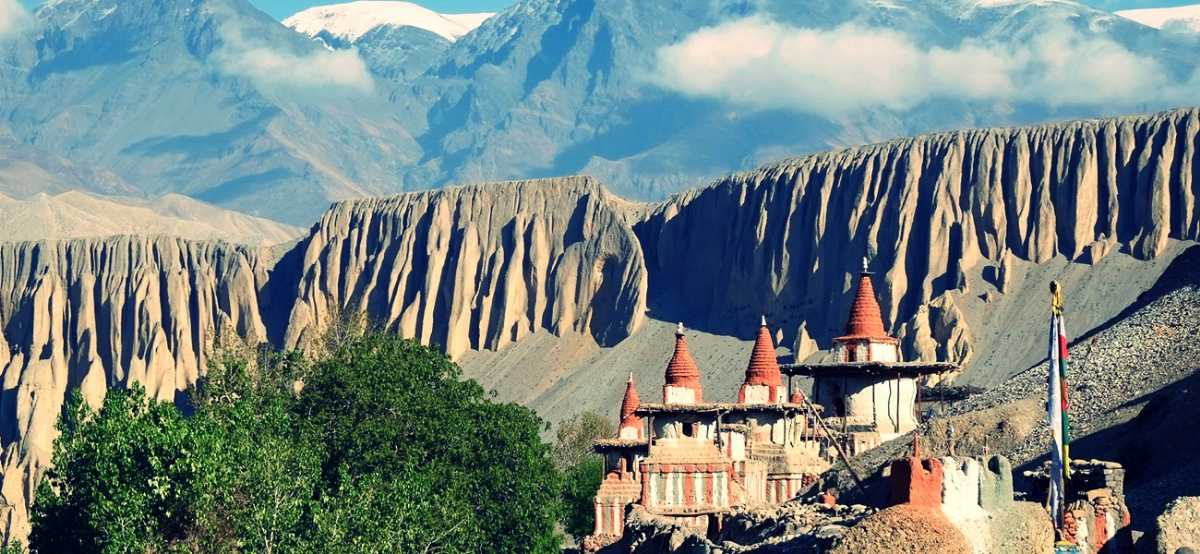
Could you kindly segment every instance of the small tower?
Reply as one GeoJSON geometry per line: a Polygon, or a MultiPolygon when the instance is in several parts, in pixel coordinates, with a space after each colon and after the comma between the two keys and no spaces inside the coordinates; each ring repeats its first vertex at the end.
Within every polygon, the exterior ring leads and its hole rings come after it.
{"type": "Polygon", "coordinates": [[[645,439],[643,419],[635,414],[640,405],[640,401],[634,384],[633,373],[631,372],[628,380],[626,389],[620,410],[620,420],[617,439],[641,440],[645,439]]]}
{"type": "Polygon", "coordinates": [[[690,353],[686,342],[683,324],[679,323],[676,333],[675,350],[666,368],[663,392],[663,404],[700,404],[703,400],[699,369],[690,353]]]}
{"type": "Polygon", "coordinates": [[[832,363],[797,363],[784,366],[781,371],[791,376],[807,376],[813,378],[811,402],[821,407],[827,424],[843,430],[845,447],[854,455],[916,428],[919,424],[916,407],[918,389],[924,376],[956,370],[955,364],[932,362],[904,362],[900,360],[899,341],[885,332],[879,305],[876,299],[871,275],[865,261],[847,321],[845,334],[834,339],[834,353],[837,361],[832,363]]]}
{"type": "Polygon", "coordinates": [[[884,327],[880,307],[876,298],[871,273],[868,269],[865,258],[862,270],[847,322],[844,335],[834,339],[834,353],[840,362],[900,362],[899,341],[888,335],[884,327]]]}
{"type": "Polygon", "coordinates": [[[782,377],[775,352],[775,346],[764,315],[753,347],[743,383],[739,389],[738,398],[738,403],[744,404],[749,403],[755,404],[778,403],[783,402],[787,397],[787,392],[782,382],[782,377]]]}

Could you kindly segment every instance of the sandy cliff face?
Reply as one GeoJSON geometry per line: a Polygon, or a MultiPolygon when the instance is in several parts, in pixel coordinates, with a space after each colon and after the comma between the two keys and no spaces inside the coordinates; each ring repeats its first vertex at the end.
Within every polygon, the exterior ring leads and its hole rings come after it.
{"type": "Polygon", "coordinates": [[[271,287],[273,297],[294,299],[282,331],[282,345],[298,346],[345,311],[361,312],[388,329],[442,347],[454,358],[469,349],[498,349],[541,329],[559,335],[568,332],[591,334],[601,344],[614,344],[637,330],[643,321],[646,301],[646,273],[640,246],[609,193],[593,180],[581,177],[466,187],[338,204],[325,214],[309,238],[281,263],[271,287]]]}
{"type": "Polygon", "coordinates": [[[886,323],[894,329],[914,316],[919,308],[949,290],[966,292],[972,276],[1007,276],[1015,263],[1043,264],[1057,258],[1092,264],[1117,249],[1140,259],[1152,259],[1169,250],[1171,239],[1195,240],[1200,233],[1196,197],[1200,190],[1200,110],[1190,109],[1149,116],[1085,121],[1028,128],[977,130],[938,134],[799,158],[735,176],[671,199],[637,225],[650,273],[651,309],[696,321],[718,332],[729,332],[728,322],[745,320],[762,310],[794,332],[802,321],[823,345],[841,329],[852,274],[865,256],[886,283],[879,290],[886,323]]]}
{"type": "Polygon", "coordinates": [[[0,394],[0,431],[5,447],[2,463],[4,470],[0,523],[21,537],[27,527],[25,510],[40,471],[49,462],[55,433],[54,426],[66,399],[76,387],[91,403],[102,401],[107,388],[141,384],[152,397],[168,402],[196,381],[205,363],[205,347],[217,332],[231,331],[250,338],[266,339],[256,295],[267,274],[255,251],[222,243],[198,242],[164,238],[118,237],[107,239],[48,242],[0,243],[0,368],[3,388],[0,394]]]}

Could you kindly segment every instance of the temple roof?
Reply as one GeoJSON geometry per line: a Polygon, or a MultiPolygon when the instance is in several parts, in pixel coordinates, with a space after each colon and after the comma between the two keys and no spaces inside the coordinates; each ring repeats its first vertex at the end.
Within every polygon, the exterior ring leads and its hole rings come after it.
{"type": "Polygon", "coordinates": [[[875,374],[888,376],[903,375],[918,375],[942,373],[960,370],[960,365],[948,362],[895,362],[867,361],[865,362],[808,363],[786,364],[781,366],[781,373],[791,376],[814,376],[840,374],[844,373],[852,375],[875,374]]]}
{"type": "Polygon", "coordinates": [[[893,337],[889,336],[884,327],[881,311],[875,293],[870,272],[865,267],[860,277],[845,329],[845,334],[834,339],[838,341],[861,339],[871,339],[887,341],[896,341],[893,337]]]}
{"type": "Polygon", "coordinates": [[[775,346],[764,316],[761,323],[746,371],[745,384],[750,385],[765,385],[775,387],[781,386],[782,379],[775,351],[775,346]]]}
{"type": "Polygon", "coordinates": [[[638,421],[635,413],[640,404],[640,400],[635,387],[632,373],[631,371],[620,409],[620,426],[625,427],[630,425],[638,425],[638,421]]]}
{"type": "Polygon", "coordinates": [[[700,393],[701,389],[699,368],[689,352],[682,323],[680,323],[676,333],[675,350],[668,364],[665,375],[665,386],[692,388],[697,392],[697,400],[700,400],[700,393]]]}

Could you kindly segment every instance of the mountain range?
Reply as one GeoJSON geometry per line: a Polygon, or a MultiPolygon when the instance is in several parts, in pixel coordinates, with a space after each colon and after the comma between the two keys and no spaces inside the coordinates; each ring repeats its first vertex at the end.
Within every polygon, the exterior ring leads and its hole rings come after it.
{"type": "Polygon", "coordinates": [[[242,0],[55,0],[36,10],[30,24],[0,37],[0,138],[127,184],[143,195],[177,193],[243,212],[296,224],[309,222],[336,200],[482,181],[574,174],[593,174],[630,199],[657,199],[721,175],[792,155],[941,129],[1015,124],[1143,110],[1185,103],[1195,73],[1194,41],[1070,1],[896,0],[663,2],[574,0],[524,0],[495,15],[443,16],[407,3],[365,2],[315,8],[288,19],[291,30],[242,0]],[[868,45],[865,60],[838,44],[868,45]],[[957,78],[966,67],[976,68],[979,80],[957,78]]]}
{"type": "Polygon", "coordinates": [[[117,235],[163,235],[196,240],[221,240],[267,247],[289,242],[300,237],[304,232],[299,228],[221,208],[173,193],[156,198],[102,196],[75,190],[51,195],[39,193],[25,199],[15,199],[0,193],[0,234],[8,241],[27,241],[106,237],[117,235]]]}
{"type": "MultiPolygon", "coordinates": [[[[52,0],[0,35],[0,225],[8,240],[0,242],[0,524],[6,537],[24,537],[32,491],[50,462],[57,419],[70,393],[98,403],[110,388],[140,384],[156,400],[180,402],[220,345],[235,341],[279,349],[303,347],[347,314],[363,314],[384,328],[442,349],[484,386],[557,422],[586,409],[612,411],[632,369],[639,387],[656,388],[678,323],[684,322],[705,388],[729,398],[742,378],[750,337],[765,314],[786,360],[820,359],[841,328],[863,258],[876,276],[884,324],[900,339],[906,358],[959,362],[958,383],[1004,390],[1042,359],[1047,285],[1054,279],[1066,287],[1072,331],[1118,344],[1129,326],[1162,340],[1161,330],[1128,318],[1144,294],[1164,288],[1164,272],[1187,270],[1200,229],[1200,110],[1185,107],[1140,116],[1092,117],[1196,102],[1197,35],[1160,19],[1122,17],[1066,0],[665,0],[524,0],[495,15],[444,16],[411,4],[370,2],[315,8],[278,23],[243,0],[52,0]]],[[[1123,362],[1105,369],[1135,381],[1137,366],[1123,362]]],[[[1192,318],[1170,333],[1195,333],[1192,318]]]]}

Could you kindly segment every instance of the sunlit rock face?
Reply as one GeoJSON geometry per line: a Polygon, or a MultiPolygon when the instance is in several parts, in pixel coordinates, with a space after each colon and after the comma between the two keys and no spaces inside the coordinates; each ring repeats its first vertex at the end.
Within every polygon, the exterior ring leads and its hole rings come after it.
{"type": "MultiPolygon", "coordinates": [[[[841,332],[854,276],[865,256],[875,274],[885,325],[894,330],[949,290],[961,295],[979,292],[968,285],[995,274],[995,295],[1019,296],[1014,267],[1035,268],[1056,260],[1092,264],[1099,253],[1117,250],[1140,260],[1154,259],[1169,250],[1172,239],[1191,240],[1200,235],[1196,196],[1200,189],[1200,110],[1190,109],[1145,116],[1083,121],[1023,128],[971,130],[930,135],[802,157],[723,179],[711,186],[683,193],[665,202],[636,225],[650,275],[650,307],[655,311],[721,332],[734,332],[739,321],[753,321],[763,310],[791,334],[802,324],[822,346],[841,332]]],[[[913,325],[953,338],[963,336],[966,323],[952,313],[967,306],[943,301],[932,308],[945,313],[942,322],[918,321],[913,325]]],[[[969,350],[959,341],[945,355],[966,360],[969,350]]],[[[1071,289],[1081,305],[1091,290],[1071,289]]],[[[1101,322],[1080,310],[1084,327],[1101,322]]],[[[927,344],[912,351],[938,351],[927,344]]]]}
{"type": "Polygon", "coordinates": [[[454,358],[469,349],[498,349],[538,330],[589,334],[602,344],[614,344],[636,331],[645,317],[647,276],[640,246],[620,209],[621,203],[592,179],[575,177],[458,188],[337,204],[315,226],[312,235],[277,267],[278,285],[273,282],[272,294],[293,300],[282,336],[282,345],[299,346],[346,312],[366,314],[373,322],[427,344],[439,345],[454,358]]]}
{"type": "Polygon", "coordinates": [[[215,242],[198,242],[166,238],[116,237],[110,239],[0,243],[0,363],[3,391],[0,395],[0,432],[4,442],[3,524],[11,535],[24,536],[28,529],[26,510],[39,476],[51,459],[57,417],[70,393],[78,387],[86,401],[98,405],[109,388],[140,384],[151,398],[171,402],[196,381],[206,364],[206,355],[218,333],[233,333],[256,341],[267,338],[257,295],[267,273],[256,250],[215,242]]]}

